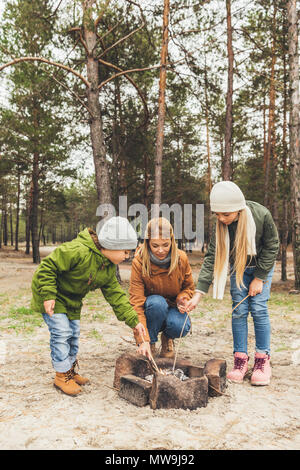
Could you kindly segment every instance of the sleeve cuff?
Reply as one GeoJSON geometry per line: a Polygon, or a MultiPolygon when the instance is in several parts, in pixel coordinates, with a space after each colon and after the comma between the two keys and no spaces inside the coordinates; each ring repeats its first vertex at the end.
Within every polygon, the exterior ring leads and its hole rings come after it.
{"type": "Polygon", "coordinates": [[[206,294],[208,292],[210,285],[211,284],[205,281],[201,280],[199,281],[198,282],[198,283],[196,287],[196,290],[200,291],[206,294]]]}
{"type": "Polygon", "coordinates": [[[206,295],[207,292],[201,291],[203,290],[195,289],[195,292],[200,293],[204,295],[206,295]]]}
{"type": "Polygon", "coordinates": [[[42,297],[43,302],[49,300],[56,300],[56,292],[51,292],[47,291],[49,292],[41,292],[40,294],[41,299],[42,297]]]}
{"type": "Polygon", "coordinates": [[[259,268],[260,267],[256,267],[256,269],[254,271],[254,277],[263,281],[265,281],[268,275],[268,272],[259,268]]]}

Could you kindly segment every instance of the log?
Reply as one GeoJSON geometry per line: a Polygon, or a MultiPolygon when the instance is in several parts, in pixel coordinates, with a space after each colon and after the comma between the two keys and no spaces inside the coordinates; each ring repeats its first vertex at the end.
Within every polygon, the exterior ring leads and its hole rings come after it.
{"type": "Polygon", "coordinates": [[[226,361],[219,359],[212,359],[207,361],[204,368],[204,373],[208,380],[209,396],[214,397],[222,395],[226,387],[226,361]]]}
{"type": "Polygon", "coordinates": [[[147,375],[153,374],[151,368],[149,361],[146,357],[141,355],[137,353],[133,353],[125,353],[120,356],[116,361],[114,380],[113,386],[118,389],[120,388],[120,382],[121,376],[132,375],[143,378],[147,375]]]}
{"type": "Polygon", "coordinates": [[[119,396],[124,399],[137,406],[141,407],[145,406],[149,404],[149,397],[152,386],[151,383],[141,378],[137,377],[133,375],[126,375],[121,377],[120,381],[120,385],[119,396]]]}
{"type": "Polygon", "coordinates": [[[158,409],[162,408],[167,409],[188,409],[193,410],[198,408],[207,406],[208,398],[208,379],[204,376],[199,378],[195,378],[184,381],[180,381],[177,377],[170,375],[155,374],[153,380],[152,389],[150,393],[150,407],[153,409],[158,409]]]}

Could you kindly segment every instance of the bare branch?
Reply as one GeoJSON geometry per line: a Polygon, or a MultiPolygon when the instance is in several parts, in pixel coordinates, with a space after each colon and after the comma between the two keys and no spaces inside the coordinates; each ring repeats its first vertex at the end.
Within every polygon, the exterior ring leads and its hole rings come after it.
{"type": "Polygon", "coordinates": [[[18,64],[18,63],[23,62],[32,62],[36,61],[48,64],[56,67],[61,68],[73,74],[82,80],[88,88],[90,87],[90,83],[87,81],[85,77],[84,77],[73,69],[65,65],[55,62],[49,60],[42,57],[20,57],[22,58],[17,58],[7,63],[0,66],[0,72],[7,67],[18,64]]]}
{"type": "MultiPolygon", "coordinates": [[[[140,72],[149,70],[156,69],[161,67],[160,63],[159,65],[151,66],[143,68],[140,68],[132,69],[120,72],[114,75],[108,79],[100,83],[100,86],[99,84],[98,89],[100,89],[109,82],[118,77],[129,73],[136,72],[140,72]]],[[[169,63],[168,62],[167,67],[172,67],[177,64],[179,64],[185,62],[185,59],[181,59],[172,63],[169,63]]],[[[99,59],[98,59],[99,61],[101,60],[99,59]]]]}
{"type": "Polygon", "coordinates": [[[78,94],[77,94],[63,83],[57,79],[53,74],[51,77],[55,81],[66,90],[72,94],[81,104],[89,113],[92,117],[93,119],[93,115],[91,111],[81,98],[80,98],[78,94]]]}
{"type": "MultiPolygon", "coordinates": [[[[142,92],[135,82],[126,72],[124,74],[127,79],[136,89],[143,102],[146,116],[145,122],[148,120],[149,116],[149,112],[145,98],[142,92]]],[[[101,59],[98,59],[100,63],[101,63],[120,72],[125,72],[118,67],[113,64],[112,64],[101,59]]]]}
{"type": "Polygon", "coordinates": [[[57,6],[52,14],[45,18],[45,19],[49,19],[56,15],[57,12],[60,7],[60,6],[62,2],[62,0],[60,0],[57,6]]]}
{"type": "Polygon", "coordinates": [[[121,24],[122,20],[120,20],[115,24],[117,25],[115,25],[104,34],[102,35],[104,36],[100,36],[97,32],[97,36],[99,37],[99,39],[103,40],[105,37],[111,33],[121,24]]]}
{"type": "Polygon", "coordinates": [[[137,32],[145,26],[145,23],[143,23],[140,27],[133,31],[116,42],[111,46],[104,51],[98,58],[98,59],[100,58],[104,55],[110,50],[119,44],[124,41],[137,32]]]}
{"type": "Polygon", "coordinates": [[[135,5],[140,11],[140,14],[142,19],[146,26],[146,30],[149,42],[154,49],[156,47],[154,43],[153,44],[153,39],[151,35],[148,30],[147,25],[147,21],[142,8],[138,3],[132,0],[127,0],[125,1],[131,5],[135,5]]]}
{"type": "MultiPolygon", "coordinates": [[[[98,87],[98,89],[100,89],[109,82],[116,78],[120,76],[125,75],[129,73],[135,72],[139,72],[159,68],[161,67],[160,63],[159,65],[142,68],[130,69],[131,70],[122,71],[114,75],[108,79],[100,83],[100,84],[98,87]]],[[[101,60],[99,59],[98,59],[99,61],[101,60]]]]}
{"type": "Polygon", "coordinates": [[[80,41],[82,44],[86,52],[87,56],[88,58],[90,54],[88,48],[88,47],[86,43],[83,38],[81,30],[80,29],[79,35],[80,41]]]}
{"type": "Polygon", "coordinates": [[[95,27],[96,28],[103,17],[107,7],[108,7],[109,4],[111,0],[106,0],[105,4],[100,14],[97,19],[96,19],[94,23],[95,27]]]}

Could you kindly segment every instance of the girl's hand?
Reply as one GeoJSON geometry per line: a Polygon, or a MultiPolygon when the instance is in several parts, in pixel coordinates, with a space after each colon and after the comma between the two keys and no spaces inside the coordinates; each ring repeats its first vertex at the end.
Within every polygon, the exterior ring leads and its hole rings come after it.
{"type": "Polygon", "coordinates": [[[150,343],[148,342],[144,342],[140,344],[137,350],[137,353],[141,354],[149,358],[150,359],[152,358],[150,346],[150,343]]]}
{"type": "Polygon", "coordinates": [[[203,295],[202,293],[198,292],[196,292],[192,298],[187,303],[186,308],[186,312],[190,312],[196,307],[203,295]]]}
{"type": "Polygon", "coordinates": [[[44,305],[45,311],[50,317],[54,314],[55,300],[46,300],[48,301],[44,301],[44,305]]]}
{"type": "Polygon", "coordinates": [[[263,289],[263,281],[259,279],[255,278],[254,278],[252,282],[250,283],[249,290],[249,295],[252,296],[256,296],[256,295],[261,293],[263,289]]]}

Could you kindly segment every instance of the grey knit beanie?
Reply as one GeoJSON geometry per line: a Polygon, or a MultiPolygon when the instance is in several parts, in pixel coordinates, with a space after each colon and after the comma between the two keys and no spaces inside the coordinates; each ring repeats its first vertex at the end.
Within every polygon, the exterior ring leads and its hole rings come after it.
{"type": "Polygon", "coordinates": [[[213,187],[210,194],[210,204],[212,212],[235,212],[246,208],[246,202],[243,194],[239,187],[234,183],[230,181],[221,181],[223,182],[216,183],[213,187]]]}
{"type": "Polygon", "coordinates": [[[106,221],[100,230],[98,236],[99,242],[102,247],[106,249],[113,250],[128,250],[135,249],[137,245],[137,236],[135,231],[127,219],[123,217],[113,217],[106,221]]]}

